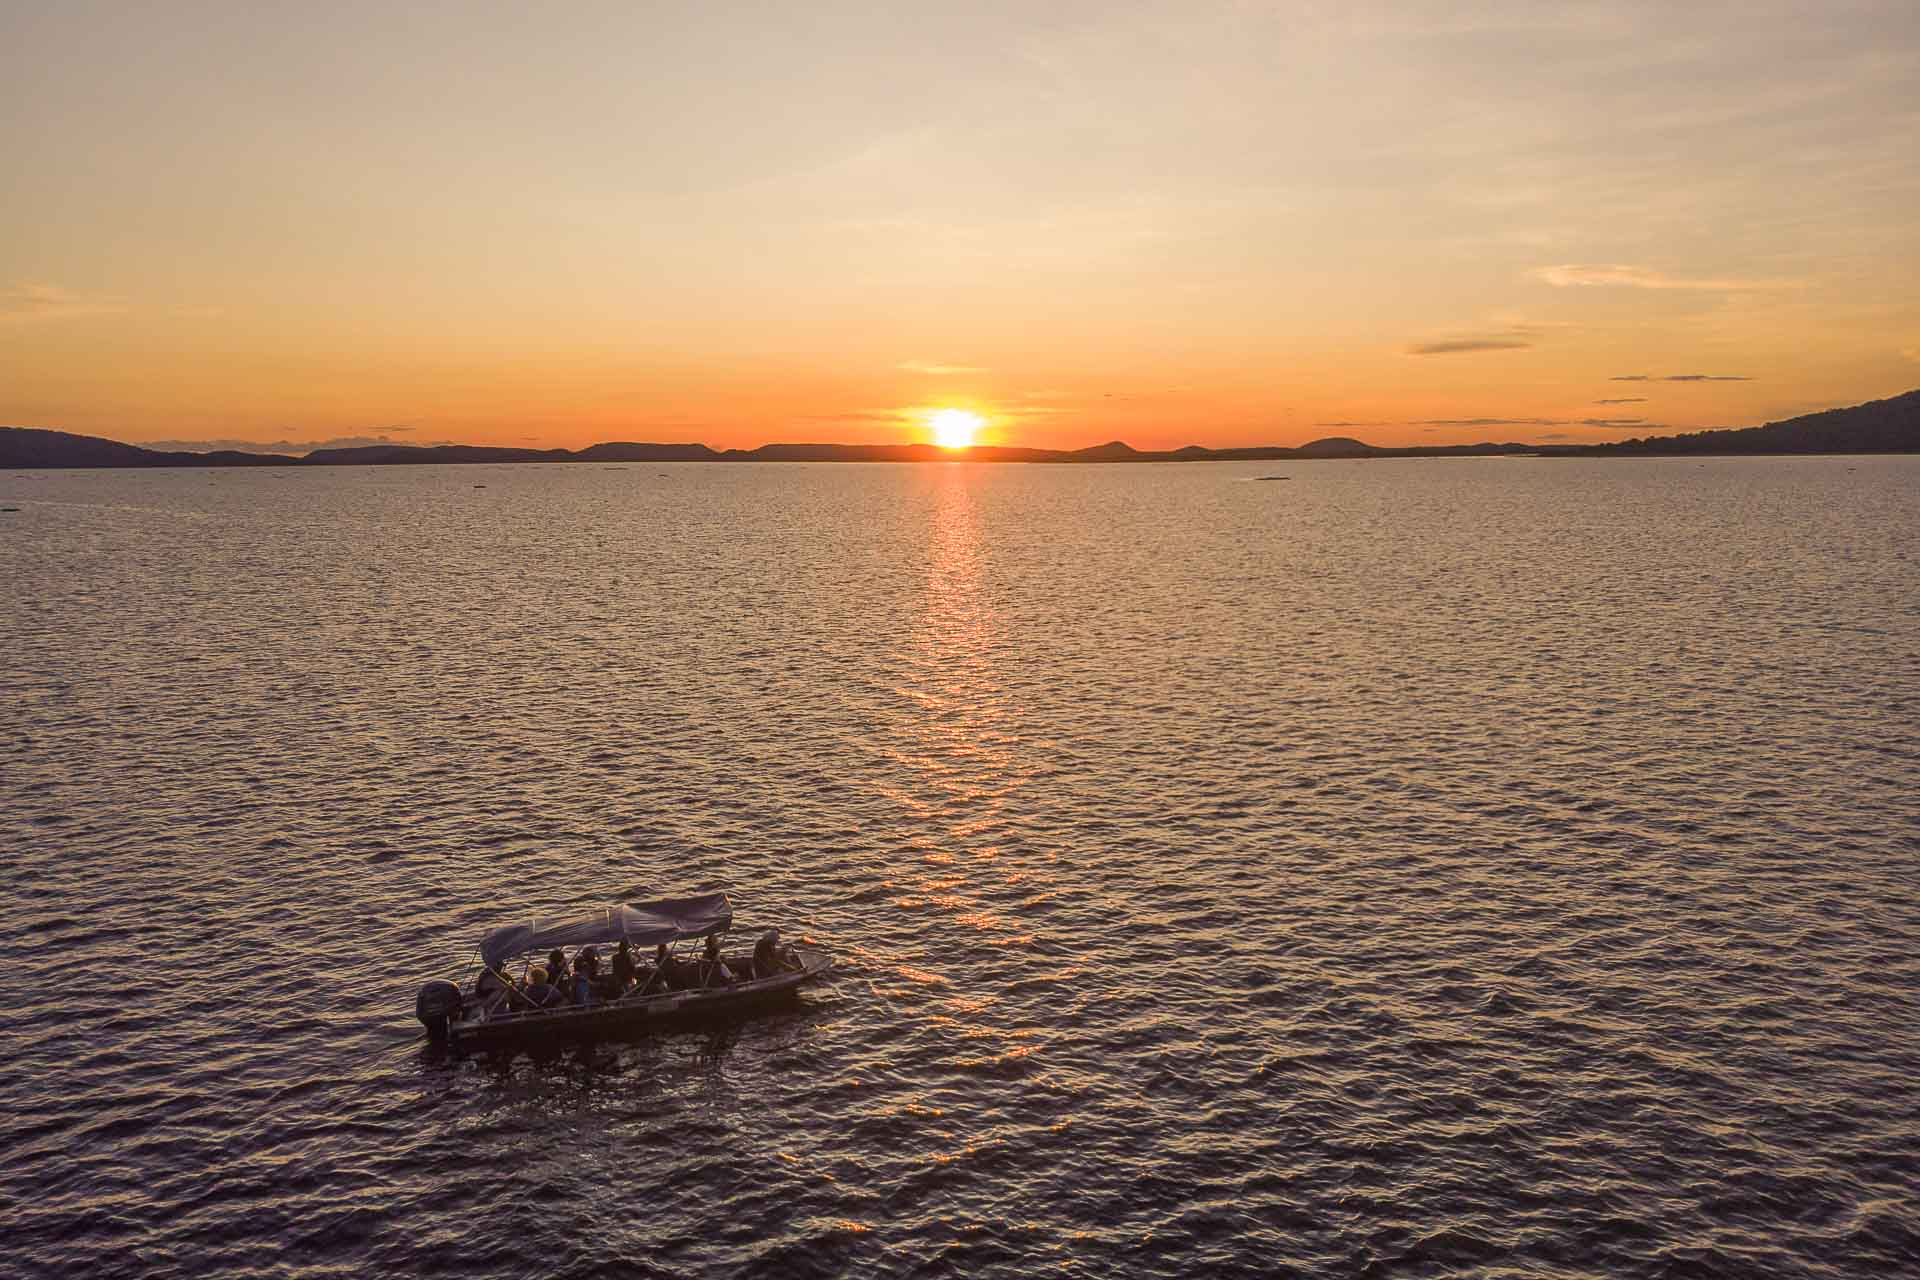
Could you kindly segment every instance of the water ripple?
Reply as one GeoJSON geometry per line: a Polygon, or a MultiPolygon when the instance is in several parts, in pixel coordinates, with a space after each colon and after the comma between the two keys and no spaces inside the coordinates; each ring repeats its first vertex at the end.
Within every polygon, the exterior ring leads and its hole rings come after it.
{"type": "Polygon", "coordinates": [[[633,1274],[1886,1276],[1914,1267],[1920,1158],[1920,572],[1920,463],[1901,459],[1319,464],[1252,486],[1253,467],[674,466],[651,470],[449,468],[0,475],[7,504],[0,799],[5,889],[0,1269],[11,1274],[633,1274]],[[434,1052],[410,1016],[416,983],[457,968],[492,921],[709,884],[735,893],[743,924],[788,923],[833,947],[842,968],[788,1014],[651,1038],[461,1059],[434,1052]]]}

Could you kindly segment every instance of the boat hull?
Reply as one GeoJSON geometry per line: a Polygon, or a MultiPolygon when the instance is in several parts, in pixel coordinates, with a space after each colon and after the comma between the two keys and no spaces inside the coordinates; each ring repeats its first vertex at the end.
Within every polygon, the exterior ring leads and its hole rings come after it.
{"type": "Polygon", "coordinates": [[[669,992],[593,1004],[453,1020],[446,1028],[449,1046],[465,1049],[501,1047],[556,1040],[570,1041],[635,1034],[692,1022],[748,1015],[793,1002],[801,986],[831,969],[833,961],[824,952],[804,947],[798,950],[801,968],[767,977],[706,989],[669,992]]]}

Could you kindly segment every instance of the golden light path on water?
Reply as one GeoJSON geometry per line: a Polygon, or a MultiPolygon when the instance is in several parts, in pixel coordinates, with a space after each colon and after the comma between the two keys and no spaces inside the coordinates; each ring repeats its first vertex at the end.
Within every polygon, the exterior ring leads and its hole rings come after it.
{"type": "MultiPolygon", "coordinates": [[[[903,701],[897,742],[877,749],[917,784],[882,787],[889,800],[923,819],[907,844],[918,860],[899,867],[888,882],[896,908],[925,916],[935,934],[966,931],[1005,947],[1031,946],[1033,933],[982,898],[980,885],[1023,886],[1029,895],[1045,894],[1031,879],[1048,855],[1031,851],[1012,858],[994,837],[1011,795],[1027,785],[1034,771],[1018,748],[1016,699],[996,661],[1000,627],[985,574],[979,488],[987,478],[973,465],[951,464],[927,469],[919,496],[926,505],[922,608],[899,662],[897,692],[903,701]]],[[[947,975],[929,967],[894,963],[889,996],[921,1002],[925,1017],[970,1041],[963,1067],[1028,1056],[1039,1030],[1001,1025],[994,1017],[992,996],[956,990],[947,975]]]]}

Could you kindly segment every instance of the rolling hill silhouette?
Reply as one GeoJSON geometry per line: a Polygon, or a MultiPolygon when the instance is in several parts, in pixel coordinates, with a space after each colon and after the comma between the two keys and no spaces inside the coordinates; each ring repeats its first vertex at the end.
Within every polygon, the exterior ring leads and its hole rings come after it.
{"type": "Polygon", "coordinates": [[[315,450],[301,457],[226,451],[203,453],[151,450],[111,440],[39,428],[0,427],[0,469],[356,465],[534,462],[949,462],[1112,463],[1238,460],[1491,456],[1526,454],[1554,456],[1616,456],[1920,452],[1920,389],[1894,397],[1743,429],[1712,430],[1589,445],[1504,443],[1398,448],[1377,447],[1349,437],[1327,437],[1303,445],[1215,449],[1194,445],[1168,451],[1137,451],[1120,440],[1072,451],[982,445],[956,452],[930,445],[768,444],[755,449],[716,451],[703,444],[608,442],[576,450],[453,445],[421,446],[391,444],[315,450]]]}

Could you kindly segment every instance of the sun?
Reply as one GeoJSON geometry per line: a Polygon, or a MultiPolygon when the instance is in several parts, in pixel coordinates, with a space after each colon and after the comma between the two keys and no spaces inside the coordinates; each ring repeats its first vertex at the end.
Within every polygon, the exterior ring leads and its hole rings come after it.
{"type": "Polygon", "coordinates": [[[947,408],[934,411],[927,420],[933,433],[934,443],[941,448],[953,450],[964,449],[973,446],[977,434],[985,424],[981,416],[961,409],[947,408]]]}

